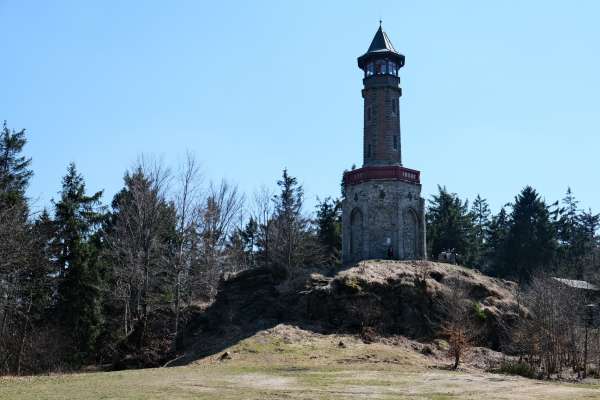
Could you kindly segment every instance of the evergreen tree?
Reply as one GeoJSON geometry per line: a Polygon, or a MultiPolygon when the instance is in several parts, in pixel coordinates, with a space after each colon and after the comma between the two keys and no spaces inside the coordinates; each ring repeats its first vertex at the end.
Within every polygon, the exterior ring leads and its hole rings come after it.
{"type": "Polygon", "coordinates": [[[28,279],[30,286],[29,290],[32,297],[32,314],[34,319],[40,321],[46,317],[46,312],[51,309],[53,302],[53,297],[55,290],[53,276],[56,276],[58,270],[55,261],[54,255],[56,254],[55,239],[55,224],[47,210],[45,208],[40,215],[34,222],[31,228],[32,246],[30,250],[31,263],[28,279]]]}
{"type": "Polygon", "coordinates": [[[471,214],[473,221],[473,254],[472,258],[474,267],[481,269],[484,264],[485,247],[488,240],[490,217],[491,213],[486,199],[482,198],[478,194],[474,200],[471,210],[471,214]]]}
{"type": "Polygon", "coordinates": [[[325,262],[332,265],[339,265],[341,261],[340,257],[342,241],[341,240],[341,205],[339,201],[328,198],[318,202],[316,215],[317,235],[318,239],[323,251],[325,262]]]}
{"type": "Polygon", "coordinates": [[[511,225],[506,240],[505,256],[507,269],[503,272],[509,277],[518,279],[521,283],[528,282],[533,273],[543,269],[548,270],[552,267],[556,249],[556,233],[551,218],[549,208],[536,191],[531,187],[527,185],[515,199],[511,216],[511,225]]]}
{"type": "Polygon", "coordinates": [[[59,288],[59,314],[63,325],[70,334],[78,353],[74,355],[73,361],[80,362],[90,355],[94,348],[94,343],[100,332],[103,319],[100,306],[100,277],[97,267],[97,252],[91,242],[91,238],[103,217],[100,206],[101,191],[90,196],[86,194],[84,179],[77,171],[75,165],[71,163],[63,180],[61,198],[55,205],[56,244],[58,251],[56,257],[61,280],[59,288]]]}
{"type": "Polygon", "coordinates": [[[583,259],[585,255],[585,234],[580,219],[580,212],[577,201],[569,187],[562,201],[562,205],[558,210],[558,219],[556,224],[557,230],[557,236],[559,245],[558,250],[558,263],[560,268],[564,270],[567,275],[570,275],[578,279],[583,279],[583,269],[584,271],[583,259]]]}
{"type": "Polygon", "coordinates": [[[258,237],[259,229],[258,224],[252,216],[248,221],[244,229],[240,231],[240,235],[243,248],[246,257],[246,261],[247,265],[251,268],[255,266],[255,255],[258,237]]]}
{"type": "Polygon", "coordinates": [[[29,211],[25,193],[30,179],[33,174],[30,168],[31,160],[21,154],[26,143],[24,130],[17,132],[10,130],[4,121],[0,134],[0,354],[5,355],[0,363],[0,373],[21,373],[26,343],[33,335],[32,322],[39,319],[38,311],[44,307],[38,307],[38,290],[41,283],[38,279],[34,241],[35,237],[29,221],[29,211]]]}
{"type": "Polygon", "coordinates": [[[277,183],[280,189],[280,194],[275,196],[274,200],[273,235],[273,244],[270,258],[274,266],[283,267],[286,271],[291,272],[300,267],[316,262],[318,253],[316,241],[310,228],[309,221],[302,215],[303,195],[303,188],[298,183],[296,178],[289,175],[285,168],[281,179],[277,183]]]}
{"type": "Polygon", "coordinates": [[[31,158],[20,155],[26,143],[25,130],[18,131],[10,130],[4,120],[2,129],[0,132],[0,208],[4,208],[12,206],[18,203],[23,206],[25,205],[25,192],[28,185],[29,181],[33,174],[30,168],[31,158]]]}
{"type": "Polygon", "coordinates": [[[506,268],[506,240],[510,227],[510,218],[506,211],[505,207],[503,207],[498,214],[492,217],[488,227],[488,231],[486,235],[487,239],[484,250],[485,259],[483,263],[483,270],[490,275],[500,276],[507,275],[506,268]]]}
{"type": "Polygon", "coordinates": [[[597,234],[600,227],[600,214],[594,214],[589,208],[588,211],[582,211],[578,217],[581,228],[583,239],[583,250],[584,256],[582,262],[586,269],[584,272],[585,274],[585,279],[592,279],[596,281],[600,278],[600,239],[597,234]]]}
{"type": "Polygon", "coordinates": [[[140,349],[145,343],[149,313],[157,307],[166,305],[172,300],[176,301],[173,284],[177,278],[177,271],[170,267],[176,258],[177,248],[177,218],[175,206],[166,200],[164,194],[164,180],[158,172],[139,167],[124,176],[125,187],[113,197],[112,211],[105,226],[105,240],[111,267],[111,286],[120,304],[113,305],[122,313],[123,332],[129,334],[137,327],[137,345],[140,349]]]}
{"type": "Polygon", "coordinates": [[[436,259],[441,252],[446,251],[453,250],[461,255],[466,265],[472,265],[473,253],[472,247],[473,239],[473,221],[472,216],[469,212],[468,201],[463,201],[454,193],[449,193],[445,187],[438,186],[438,194],[433,196],[429,203],[427,218],[427,232],[430,249],[430,253],[433,259],[436,259]]]}

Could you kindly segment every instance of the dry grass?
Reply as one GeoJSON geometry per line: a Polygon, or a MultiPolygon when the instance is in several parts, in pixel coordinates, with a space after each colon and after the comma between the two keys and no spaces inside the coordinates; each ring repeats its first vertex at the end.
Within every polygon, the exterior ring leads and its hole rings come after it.
{"type": "Polygon", "coordinates": [[[600,386],[548,383],[516,377],[485,373],[474,369],[452,372],[437,368],[441,364],[450,364],[450,360],[424,356],[413,349],[415,344],[403,338],[393,339],[366,345],[353,336],[320,335],[281,325],[245,340],[228,349],[231,359],[219,362],[219,355],[203,359],[190,366],[174,368],[23,378],[7,378],[0,380],[0,399],[5,400],[38,399],[207,399],[211,400],[258,399],[484,399],[600,399],[600,386]]]}

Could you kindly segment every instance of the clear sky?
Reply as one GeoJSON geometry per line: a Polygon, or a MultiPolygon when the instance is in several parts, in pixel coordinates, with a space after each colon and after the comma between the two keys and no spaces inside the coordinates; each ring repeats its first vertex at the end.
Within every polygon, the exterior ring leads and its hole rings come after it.
{"type": "Polygon", "coordinates": [[[11,128],[27,128],[29,141],[25,152],[32,157],[35,174],[29,193],[41,207],[57,194],[68,162],[74,161],[85,176],[89,190],[105,189],[105,202],[121,187],[123,174],[140,153],[156,154],[172,164],[188,150],[195,152],[208,179],[228,178],[249,194],[261,184],[274,185],[284,166],[303,183],[310,207],[317,197],[338,196],[341,171],[362,160],[362,76],[355,59],[366,51],[380,20],[396,48],[407,57],[402,71],[401,123],[404,166],[422,170],[423,194],[428,198],[440,183],[463,197],[472,198],[478,193],[490,200],[494,213],[528,183],[538,189],[549,201],[561,198],[569,185],[583,205],[600,212],[599,158],[600,144],[600,1],[501,1],[396,1],[378,2],[356,1],[42,1],[0,0],[0,77],[0,119],[6,119],[11,128]]]}

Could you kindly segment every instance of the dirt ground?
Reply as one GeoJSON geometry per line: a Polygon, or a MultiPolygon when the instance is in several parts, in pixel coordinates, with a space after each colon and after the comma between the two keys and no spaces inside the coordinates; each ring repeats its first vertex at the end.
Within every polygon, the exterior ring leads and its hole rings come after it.
{"type": "Polygon", "coordinates": [[[399,337],[365,345],[359,338],[347,335],[320,335],[282,324],[240,342],[227,350],[227,355],[218,354],[184,367],[52,376],[0,379],[0,400],[40,399],[207,399],[211,400],[274,399],[442,399],[600,399],[600,382],[591,381],[576,384],[538,381],[518,377],[487,373],[481,368],[488,362],[493,362],[498,355],[481,349],[473,350],[468,364],[457,372],[444,369],[450,362],[441,348],[433,344],[424,352],[424,345],[399,337]]]}

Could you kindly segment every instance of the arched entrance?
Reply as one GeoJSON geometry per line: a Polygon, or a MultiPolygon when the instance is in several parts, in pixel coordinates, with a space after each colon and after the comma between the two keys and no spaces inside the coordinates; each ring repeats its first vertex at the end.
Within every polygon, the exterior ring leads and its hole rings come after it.
{"type": "Polygon", "coordinates": [[[358,207],[352,210],[350,218],[350,257],[352,261],[357,261],[362,259],[363,251],[363,238],[364,234],[363,219],[363,213],[358,207]]]}

